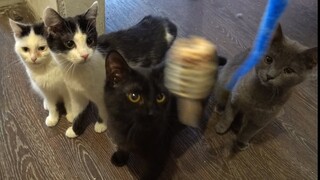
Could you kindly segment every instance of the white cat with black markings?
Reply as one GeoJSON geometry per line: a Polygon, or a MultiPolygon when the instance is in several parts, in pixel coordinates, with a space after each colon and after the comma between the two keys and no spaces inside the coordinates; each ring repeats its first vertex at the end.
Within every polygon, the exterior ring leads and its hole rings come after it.
{"type": "MultiPolygon", "coordinates": [[[[43,97],[43,104],[45,109],[49,111],[49,115],[47,117],[45,121],[46,125],[50,127],[54,126],[58,123],[59,119],[59,113],[56,106],[58,102],[64,102],[67,113],[70,112],[71,107],[68,92],[63,80],[63,77],[60,69],[57,65],[57,63],[53,60],[48,47],[47,42],[44,36],[44,24],[42,23],[30,25],[19,23],[9,19],[10,25],[14,34],[15,42],[15,51],[20,58],[25,67],[30,80],[31,84],[33,88],[37,93],[43,97]]],[[[66,118],[71,121],[73,119],[66,118]]]]}
{"type": "Polygon", "coordinates": [[[67,85],[71,98],[72,110],[70,116],[74,121],[73,126],[66,131],[66,137],[73,138],[83,133],[84,128],[81,129],[84,111],[91,100],[98,108],[99,118],[94,127],[95,131],[99,133],[103,132],[107,129],[106,122],[108,116],[104,102],[104,86],[106,77],[104,69],[104,59],[100,53],[96,49],[97,40],[96,21],[98,6],[97,2],[94,2],[90,8],[83,14],[72,17],[63,18],[54,10],[50,8],[45,9],[43,18],[48,34],[47,39],[48,45],[54,58],[63,72],[64,79],[67,85]]]}

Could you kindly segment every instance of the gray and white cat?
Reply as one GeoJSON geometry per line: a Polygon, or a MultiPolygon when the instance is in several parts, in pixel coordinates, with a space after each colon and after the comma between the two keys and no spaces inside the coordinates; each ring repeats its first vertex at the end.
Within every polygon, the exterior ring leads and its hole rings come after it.
{"type": "Polygon", "coordinates": [[[70,138],[76,137],[85,129],[81,128],[74,128],[80,125],[79,124],[78,120],[82,118],[83,113],[90,101],[91,101],[98,107],[99,118],[94,127],[95,131],[99,133],[103,132],[107,129],[106,122],[108,116],[104,102],[104,85],[106,77],[104,69],[104,59],[101,54],[96,49],[97,39],[96,20],[98,9],[98,3],[94,2],[90,8],[83,14],[72,17],[63,18],[54,10],[50,8],[45,9],[43,20],[48,33],[47,38],[48,46],[50,47],[51,53],[61,69],[70,95],[72,108],[68,118],[73,119],[74,123],[66,132],[66,136],[70,138]]]}
{"type": "Polygon", "coordinates": [[[317,47],[313,48],[308,48],[295,41],[294,41],[283,35],[280,24],[274,35],[268,51],[262,61],[251,71],[241,79],[239,81],[226,99],[224,96],[225,92],[224,88],[237,68],[242,64],[250,51],[249,49],[236,56],[233,60],[228,61],[226,65],[219,74],[218,83],[215,90],[215,95],[217,102],[217,110],[222,111],[221,116],[221,120],[216,124],[215,128],[217,133],[225,133],[229,128],[236,116],[242,117],[242,125],[238,134],[236,142],[234,145],[235,149],[243,150],[248,147],[250,141],[254,136],[274,119],[281,108],[288,100],[294,87],[306,79],[307,76],[317,64],[317,47]]]}
{"type": "Polygon", "coordinates": [[[59,113],[56,106],[58,102],[64,102],[67,113],[71,111],[70,102],[68,92],[64,83],[62,74],[55,61],[54,62],[48,48],[44,33],[44,24],[42,23],[30,25],[19,23],[9,19],[10,25],[14,34],[15,42],[15,51],[24,65],[32,86],[37,93],[42,96],[44,100],[43,103],[45,109],[49,111],[49,114],[46,119],[45,124],[50,127],[54,126],[58,123],[59,117],[59,113]]]}

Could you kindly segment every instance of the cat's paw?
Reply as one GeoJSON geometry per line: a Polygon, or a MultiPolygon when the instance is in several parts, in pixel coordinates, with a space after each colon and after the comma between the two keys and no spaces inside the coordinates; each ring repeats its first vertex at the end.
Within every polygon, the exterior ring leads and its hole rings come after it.
{"type": "Polygon", "coordinates": [[[113,164],[118,167],[121,167],[127,164],[129,158],[129,154],[125,152],[121,151],[118,151],[116,152],[112,155],[111,160],[112,164],[113,164]]]}
{"type": "Polygon", "coordinates": [[[100,133],[104,132],[105,130],[106,132],[107,127],[104,123],[96,122],[94,126],[94,128],[95,132],[100,133]]]}
{"type": "Polygon", "coordinates": [[[249,146],[249,143],[244,143],[239,141],[235,141],[234,144],[234,150],[237,151],[242,151],[246,150],[249,146]]]}
{"type": "Polygon", "coordinates": [[[72,113],[67,113],[66,115],[66,119],[71,123],[73,123],[74,119],[74,117],[72,113]]]}
{"type": "Polygon", "coordinates": [[[222,134],[226,133],[229,127],[228,128],[225,124],[220,121],[221,122],[219,122],[215,125],[215,129],[216,133],[221,134],[222,134]]]}
{"type": "Polygon", "coordinates": [[[48,127],[52,127],[55,126],[58,122],[59,118],[57,117],[47,116],[46,121],[45,119],[45,123],[48,127]]]}
{"type": "Polygon", "coordinates": [[[69,127],[66,131],[65,135],[69,138],[76,138],[78,135],[73,131],[73,127],[71,127],[73,126],[69,127]]]}

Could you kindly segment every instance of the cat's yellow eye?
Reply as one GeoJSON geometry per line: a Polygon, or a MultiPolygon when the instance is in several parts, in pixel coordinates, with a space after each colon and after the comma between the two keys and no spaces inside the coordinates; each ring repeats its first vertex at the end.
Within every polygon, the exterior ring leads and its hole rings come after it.
{"type": "Polygon", "coordinates": [[[39,51],[44,51],[46,48],[46,46],[41,46],[39,47],[38,48],[39,51]]]}
{"type": "Polygon", "coordinates": [[[28,52],[29,50],[29,48],[27,47],[22,47],[22,49],[24,52],[28,52]]]}
{"type": "Polygon", "coordinates": [[[273,60],[270,56],[266,56],[264,60],[266,62],[264,63],[270,64],[274,61],[273,60]]]}
{"type": "Polygon", "coordinates": [[[165,102],[166,98],[167,97],[163,94],[165,93],[161,93],[157,95],[156,99],[157,103],[161,103],[165,102]]]}
{"type": "Polygon", "coordinates": [[[284,69],[284,73],[289,74],[295,72],[292,68],[287,67],[287,68],[284,69]]]}
{"type": "Polygon", "coordinates": [[[66,47],[71,49],[75,47],[75,45],[74,41],[70,40],[68,41],[67,41],[64,43],[66,47]]]}
{"type": "Polygon", "coordinates": [[[137,103],[142,100],[141,96],[139,94],[135,93],[128,93],[127,96],[130,102],[131,101],[133,103],[137,103]]]}

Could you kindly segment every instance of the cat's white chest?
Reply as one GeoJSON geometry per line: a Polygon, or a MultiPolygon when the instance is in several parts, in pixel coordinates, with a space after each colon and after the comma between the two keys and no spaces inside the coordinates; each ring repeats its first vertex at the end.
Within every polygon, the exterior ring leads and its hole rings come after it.
{"type": "Polygon", "coordinates": [[[38,67],[43,69],[41,69],[27,70],[28,73],[31,79],[40,89],[53,90],[54,90],[62,86],[63,86],[63,76],[61,71],[59,67],[53,62],[51,62],[44,67],[38,67]]]}

